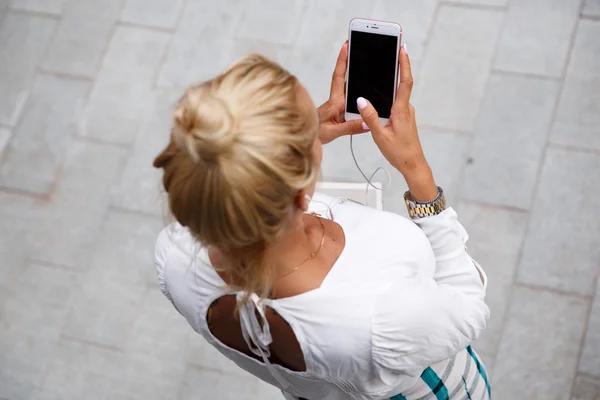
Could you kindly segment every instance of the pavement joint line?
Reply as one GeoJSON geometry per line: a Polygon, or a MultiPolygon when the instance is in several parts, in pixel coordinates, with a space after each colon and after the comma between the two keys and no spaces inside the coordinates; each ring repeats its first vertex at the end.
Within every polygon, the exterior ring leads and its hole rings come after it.
{"type": "Polygon", "coordinates": [[[480,206],[486,208],[498,209],[516,213],[525,214],[529,213],[530,211],[529,209],[508,205],[501,204],[497,204],[476,200],[472,200],[464,198],[458,197],[456,202],[458,202],[480,206]]]}
{"type": "Polygon", "coordinates": [[[600,21],[600,15],[582,14],[584,13],[580,14],[580,19],[592,21],[600,21]]]}
{"type": "Polygon", "coordinates": [[[10,7],[8,10],[8,14],[14,14],[30,16],[38,17],[42,18],[51,19],[57,21],[62,20],[62,15],[49,12],[40,11],[24,9],[20,8],[14,8],[10,7]]]}
{"type": "Polygon", "coordinates": [[[514,284],[515,287],[527,288],[528,289],[550,293],[572,298],[574,299],[583,300],[590,303],[593,298],[593,295],[583,295],[578,293],[570,292],[565,290],[553,288],[541,285],[525,283],[518,282],[517,280],[514,284]]]}
{"type": "Polygon", "coordinates": [[[159,33],[164,33],[173,34],[176,30],[173,28],[169,28],[152,25],[150,25],[134,22],[129,21],[117,20],[116,24],[120,27],[124,27],[143,30],[146,30],[159,33]]]}
{"type": "Polygon", "coordinates": [[[123,207],[117,206],[111,204],[108,208],[109,211],[118,213],[127,214],[137,215],[143,217],[154,219],[164,219],[164,216],[163,216],[149,212],[136,210],[123,207]]]}
{"type": "Polygon", "coordinates": [[[104,146],[108,146],[118,148],[124,150],[132,150],[134,146],[130,144],[120,142],[116,142],[95,137],[87,136],[77,133],[71,136],[74,140],[97,145],[104,146]]]}
{"type": "Polygon", "coordinates": [[[36,200],[47,201],[49,200],[49,193],[42,194],[25,190],[2,185],[0,185],[0,192],[3,192],[16,195],[32,198],[36,200]]]}
{"type": "Polygon", "coordinates": [[[581,146],[568,145],[564,144],[550,142],[547,146],[549,148],[579,153],[585,153],[589,154],[598,155],[600,156],[600,149],[589,148],[581,146]]]}
{"type": "Polygon", "coordinates": [[[522,72],[506,70],[492,68],[491,71],[491,75],[497,75],[508,76],[521,77],[540,80],[550,81],[557,82],[562,82],[563,78],[546,75],[531,73],[522,72]]]}
{"type": "Polygon", "coordinates": [[[47,75],[76,81],[93,82],[95,78],[82,75],[73,74],[66,72],[57,71],[45,69],[41,67],[37,71],[37,75],[47,75]]]}
{"type": "Polygon", "coordinates": [[[443,1],[442,4],[458,8],[474,9],[479,10],[495,10],[506,11],[509,9],[508,5],[488,4],[469,3],[454,1],[448,0],[450,1],[443,1]]]}
{"type": "Polygon", "coordinates": [[[116,346],[104,344],[90,340],[67,335],[62,332],[59,336],[60,339],[64,341],[78,343],[102,349],[111,351],[117,353],[122,354],[126,353],[122,349],[116,346]]]}
{"type": "Polygon", "coordinates": [[[26,263],[30,263],[50,268],[64,270],[62,271],[76,272],[85,273],[86,271],[76,267],[70,266],[65,264],[61,264],[43,260],[33,257],[26,256],[25,259],[26,263]]]}

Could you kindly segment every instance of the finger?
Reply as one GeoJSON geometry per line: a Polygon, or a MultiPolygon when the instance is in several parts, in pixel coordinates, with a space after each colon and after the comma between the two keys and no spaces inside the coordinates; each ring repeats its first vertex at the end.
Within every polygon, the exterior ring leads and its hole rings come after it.
{"type": "Polygon", "coordinates": [[[380,133],[383,129],[383,125],[382,125],[377,112],[370,102],[360,96],[357,100],[357,107],[364,122],[367,128],[373,133],[380,133]]]}
{"type": "Polygon", "coordinates": [[[414,82],[411,70],[410,60],[408,55],[406,51],[406,45],[403,45],[401,49],[399,57],[400,75],[400,83],[398,89],[394,106],[396,107],[400,107],[404,110],[408,109],[411,94],[414,82]]]}
{"type": "Polygon", "coordinates": [[[330,93],[330,98],[343,98],[345,90],[345,79],[348,57],[348,41],[346,41],[342,47],[338,56],[332,78],[332,81],[330,93]]]}
{"type": "Polygon", "coordinates": [[[363,121],[359,119],[355,120],[351,120],[334,126],[332,130],[336,137],[341,137],[341,136],[365,133],[369,131],[369,129],[363,127],[363,121]]]}

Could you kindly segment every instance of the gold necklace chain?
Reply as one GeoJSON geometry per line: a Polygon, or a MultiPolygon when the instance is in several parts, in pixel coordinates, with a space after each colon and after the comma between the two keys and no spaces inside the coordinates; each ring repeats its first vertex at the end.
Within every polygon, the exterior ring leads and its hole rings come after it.
{"type": "Polygon", "coordinates": [[[277,277],[276,279],[279,279],[287,276],[298,270],[300,268],[305,264],[314,258],[320,251],[324,243],[325,237],[325,229],[322,220],[318,214],[314,212],[309,213],[309,215],[311,215],[317,218],[321,226],[322,232],[322,237],[319,246],[315,251],[311,253],[309,257],[300,264],[290,271],[282,275],[277,277]]]}

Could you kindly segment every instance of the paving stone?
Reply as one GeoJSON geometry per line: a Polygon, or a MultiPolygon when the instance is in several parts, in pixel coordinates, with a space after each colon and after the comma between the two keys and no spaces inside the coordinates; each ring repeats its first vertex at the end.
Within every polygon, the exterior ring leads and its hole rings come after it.
{"type": "Polygon", "coordinates": [[[90,78],[94,77],[101,63],[102,57],[115,23],[119,15],[121,5],[123,0],[106,0],[102,2],[102,7],[98,7],[98,2],[94,0],[71,0],[66,4],[64,14],[43,64],[43,68],[47,70],[90,78]]]}
{"type": "Polygon", "coordinates": [[[38,75],[34,81],[29,100],[23,112],[23,116],[19,124],[15,129],[14,136],[8,146],[3,162],[0,167],[0,185],[11,188],[42,195],[48,194],[56,178],[57,171],[63,159],[70,137],[74,132],[77,119],[90,86],[87,82],[77,81],[49,75],[38,75]]]}
{"type": "Polygon", "coordinates": [[[183,0],[127,0],[121,14],[121,21],[154,27],[164,28],[173,29],[178,21],[181,8],[183,4],[183,0]]]}
{"type": "Polygon", "coordinates": [[[78,400],[82,399],[99,400],[108,399],[107,395],[111,393],[115,386],[120,385],[120,376],[124,359],[122,354],[116,351],[68,340],[61,340],[56,348],[48,367],[43,387],[44,392],[54,395],[63,400],[78,400]]]}
{"type": "Polygon", "coordinates": [[[600,156],[591,154],[572,152],[556,149],[548,149],[529,223],[529,228],[517,277],[519,282],[534,284],[590,296],[595,290],[594,282],[600,260],[600,199],[592,193],[592,189],[600,186],[600,156]]]}
{"type": "MultiPolygon", "coordinates": [[[[185,363],[175,363],[170,359],[166,359],[148,354],[135,353],[135,354],[127,354],[124,364],[119,366],[121,376],[122,380],[113,389],[109,397],[110,400],[120,399],[125,400],[159,400],[176,398],[177,394],[180,390],[185,372],[186,368],[185,363]]],[[[175,339],[170,333],[160,338],[156,338],[157,342],[174,340],[175,339]]],[[[202,392],[198,392],[197,397],[202,396],[202,392]]],[[[156,322],[162,322],[157,319],[156,322]]]]}
{"type": "Polygon", "coordinates": [[[231,10],[240,10],[243,4],[240,0],[231,1],[209,4],[205,2],[189,2],[184,9],[182,19],[171,43],[158,79],[159,86],[184,88],[193,83],[197,83],[212,78],[235,60],[229,58],[231,44],[234,40],[234,33],[240,24],[241,12],[231,12],[231,10]]]}
{"type": "Polygon", "coordinates": [[[152,167],[153,160],[168,143],[172,119],[172,111],[177,99],[182,93],[178,91],[172,91],[168,89],[161,89],[153,93],[154,103],[150,113],[141,126],[132,152],[121,175],[120,183],[113,188],[111,204],[117,208],[132,210],[164,216],[168,211],[168,202],[162,186],[162,171],[152,167]]]}
{"type": "Polygon", "coordinates": [[[61,15],[62,11],[67,0],[11,0],[10,8],[14,9],[38,12],[59,15],[61,15]]]}
{"type": "Polygon", "coordinates": [[[277,0],[250,0],[244,3],[244,15],[238,31],[238,37],[261,40],[274,43],[291,45],[296,38],[307,7],[307,0],[299,0],[291,2],[284,2],[277,0]]]}
{"type": "Polygon", "coordinates": [[[141,123],[152,103],[152,88],[154,77],[158,70],[160,60],[166,47],[168,37],[166,33],[126,27],[118,27],[115,33],[93,91],[80,128],[80,135],[117,143],[128,144],[133,143],[141,123]]]}
{"type": "Polygon", "coordinates": [[[414,71],[414,63],[418,62],[422,59],[423,53],[427,40],[427,35],[432,24],[438,2],[437,0],[424,0],[420,1],[402,0],[378,0],[375,4],[375,8],[372,16],[376,19],[399,22],[403,29],[403,41],[407,43],[407,47],[411,60],[411,67],[414,71]]]}
{"type": "Polygon", "coordinates": [[[257,379],[252,377],[246,378],[242,378],[238,376],[229,375],[209,370],[203,370],[190,367],[186,372],[182,388],[180,393],[179,400],[197,400],[199,392],[207,398],[223,400],[255,400],[259,389],[259,384],[257,379]]]}
{"type": "Polygon", "coordinates": [[[427,56],[421,67],[419,80],[415,84],[415,95],[413,101],[420,124],[465,131],[471,131],[487,81],[495,44],[500,29],[503,13],[493,9],[472,9],[456,7],[441,6],[428,48],[427,56]]]}
{"type": "Polygon", "coordinates": [[[596,0],[585,0],[582,15],[587,16],[600,16],[600,1],[596,0]]]}
{"type": "Polygon", "coordinates": [[[0,123],[8,125],[15,125],[27,99],[36,68],[40,62],[47,48],[56,24],[55,20],[33,16],[9,13],[2,21],[0,28],[0,94],[0,123]]]}
{"type": "Polygon", "coordinates": [[[475,136],[471,151],[471,157],[474,162],[467,166],[462,195],[465,199],[529,209],[536,184],[536,178],[544,152],[554,107],[559,91],[559,82],[512,75],[493,75],[489,81],[475,126],[475,136]]]}
{"type": "Polygon", "coordinates": [[[511,3],[505,20],[502,34],[493,68],[508,71],[536,74],[558,78],[562,76],[569,50],[571,39],[579,14],[581,0],[524,0],[511,3]]]}
{"type": "Polygon", "coordinates": [[[460,202],[456,208],[461,223],[469,234],[468,249],[469,255],[482,266],[488,278],[488,284],[486,300],[491,312],[487,327],[475,344],[476,350],[492,359],[496,356],[504,326],[504,321],[512,291],[514,275],[519,261],[520,250],[525,234],[527,223],[527,214],[465,202],[460,202]]]}
{"type": "MultiPolygon", "coordinates": [[[[299,29],[298,39],[294,41],[296,45],[309,48],[316,46],[328,47],[332,52],[337,52],[346,39],[348,39],[348,30],[350,19],[357,17],[363,17],[368,18],[372,13],[374,7],[373,2],[354,0],[347,1],[341,0],[324,1],[316,0],[309,0],[299,29]],[[323,38],[327,38],[326,43],[323,43],[323,38]]],[[[269,40],[275,35],[269,34],[262,39],[269,40]]]]}
{"type": "Polygon", "coordinates": [[[148,284],[156,285],[156,273],[153,263],[153,251],[156,238],[163,224],[161,220],[138,215],[111,211],[106,216],[96,240],[98,246],[89,253],[89,273],[78,292],[73,297],[72,308],[64,330],[66,336],[104,345],[125,348],[131,345],[131,332],[143,306],[142,302],[146,293],[148,284]]]}
{"type": "Polygon", "coordinates": [[[600,399],[600,379],[595,379],[591,377],[582,376],[578,376],[575,383],[572,400],[596,400],[600,399]]]}
{"type": "Polygon", "coordinates": [[[28,255],[35,259],[67,266],[84,271],[88,269],[90,264],[90,251],[96,247],[95,239],[109,202],[109,189],[123,166],[127,152],[113,146],[97,145],[73,140],[68,150],[51,202],[39,205],[27,212],[32,215],[20,216],[30,228],[30,236],[28,240],[28,255]]]}
{"type": "Polygon", "coordinates": [[[586,337],[583,348],[579,367],[579,371],[592,375],[600,377],[600,284],[599,282],[595,295],[595,299],[590,314],[586,337]]]}
{"type": "Polygon", "coordinates": [[[450,3],[457,3],[469,5],[480,6],[487,6],[506,7],[508,2],[508,0],[442,0],[442,1],[450,3]]]}
{"type": "Polygon", "coordinates": [[[6,128],[0,128],[0,157],[6,148],[12,135],[12,133],[10,129],[6,128]]]}
{"type": "Polygon", "coordinates": [[[600,150],[600,136],[599,132],[600,118],[598,111],[600,107],[600,71],[597,67],[600,62],[600,44],[597,39],[600,34],[600,21],[581,20],[569,64],[565,82],[551,135],[551,142],[600,150]]]}
{"type": "Polygon", "coordinates": [[[80,279],[79,275],[75,272],[34,262],[28,262],[17,270],[12,284],[9,289],[8,299],[5,303],[4,321],[11,327],[35,334],[42,334],[50,340],[58,337],[68,311],[69,300],[80,279]]]}
{"type": "Polygon", "coordinates": [[[505,330],[502,339],[494,373],[495,397],[501,399],[534,399],[561,400],[569,397],[575,374],[580,342],[582,337],[588,308],[587,301],[577,298],[519,287],[513,293],[505,330]]]}

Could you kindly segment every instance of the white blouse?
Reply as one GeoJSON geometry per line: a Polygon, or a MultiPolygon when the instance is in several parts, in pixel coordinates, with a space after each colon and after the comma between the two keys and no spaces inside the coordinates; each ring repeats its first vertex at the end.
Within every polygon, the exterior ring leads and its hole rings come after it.
{"type": "Polygon", "coordinates": [[[211,334],[205,318],[210,305],[216,298],[228,294],[243,295],[230,290],[211,266],[206,249],[194,240],[187,229],[176,223],[165,228],[158,237],[155,254],[159,283],[162,291],[196,331],[225,356],[253,375],[282,389],[288,398],[300,397],[325,400],[370,399],[386,399],[391,396],[416,390],[422,383],[418,378],[426,367],[448,360],[474,341],[486,326],[490,311],[484,302],[487,279],[482,269],[466,253],[467,233],[457,220],[456,212],[450,208],[438,215],[413,221],[392,213],[369,208],[344,199],[339,199],[316,193],[309,211],[324,212],[324,204],[329,205],[335,220],[343,228],[346,239],[345,248],[319,288],[289,298],[260,300],[254,295],[240,310],[241,329],[248,346],[263,362],[227,347],[211,334]],[[305,357],[306,371],[296,372],[268,362],[271,335],[265,319],[259,324],[255,310],[264,317],[264,307],[271,307],[287,321],[293,330],[305,357]]]}

